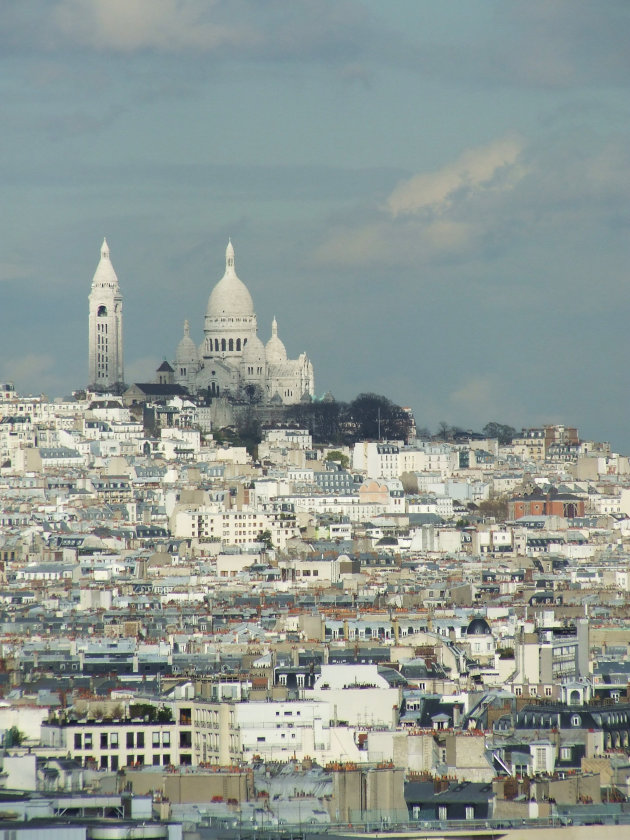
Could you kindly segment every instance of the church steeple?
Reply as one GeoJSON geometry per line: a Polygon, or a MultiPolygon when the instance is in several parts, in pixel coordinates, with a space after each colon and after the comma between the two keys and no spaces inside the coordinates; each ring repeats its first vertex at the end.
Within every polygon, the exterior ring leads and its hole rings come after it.
{"type": "Polygon", "coordinates": [[[275,315],[274,315],[272,323],[272,335],[273,337],[277,337],[278,333],[278,328],[277,321],[275,315]]]}
{"type": "Polygon", "coordinates": [[[124,385],[122,319],[122,299],[118,279],[111,263],[108,243],[104,238],[100,252],[100,259],[93,278],[91,291],[89,297],[89,386],[100,392],[113,391],[121,392],[124,385]]]}

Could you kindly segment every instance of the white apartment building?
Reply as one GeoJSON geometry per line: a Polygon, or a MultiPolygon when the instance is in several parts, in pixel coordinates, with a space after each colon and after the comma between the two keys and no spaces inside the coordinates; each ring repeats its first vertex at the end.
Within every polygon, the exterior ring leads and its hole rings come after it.
{"type": "Polygon", "coordinates": [[[244,546],[258,541],[261,532],[270,531],[273,546],[284,549],[288,540],[299,536],[300,532],[293,515],[281,513],[267,513],[255,511],[218,511],[204,506],[193,510],[180,510],[175,513],[172,522],[173,535],[177,538],[217,541],[225,545],[237,545],[244,546]]]}
{"type": "Polygon", "coordinates": [[[192,764],[192,729],[190,725],[181,726],[176,722],[164,723],[150,722],[143,720],[83,720],[68,722],[43,722],[41,729],[41,746],[59,750],[61,754],[69,755],[83,765],[92,765],[99,769],[114,771],[126,766],[133,767],[147,765],[160,766],[192,764]]]}
{"type": "Polygon", "coordinates": [[[385,478],[398,478],[401,473],[399,465],[399,455],[402,443],[387,443],[367,441],[360,441],[354,444],[352,456],[352,465],[354,470],[365,472],[368,478],[380,479],[385,478]]]}

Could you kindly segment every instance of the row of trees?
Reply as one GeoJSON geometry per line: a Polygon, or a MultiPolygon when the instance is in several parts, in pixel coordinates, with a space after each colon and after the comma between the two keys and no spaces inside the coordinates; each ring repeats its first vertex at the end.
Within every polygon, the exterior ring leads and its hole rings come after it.
{"type": "MultiPolygon", "coordinates": [[[[283,420],[309,430],[315,444],[352,445],[359,440],[408,440],[413,432],[413,419],[409,412],[386,397],[373,393],[362,393],[350,402],[337,401],[331,398],[316,402],[306,402],[284,407],[283,420]]],[[[493,421],[486,424],[479,433],[442,422],[434,435],[426,428],[419,428],[416,433],[419,438],[447,441],[463,440],[472,437],[497,438],[500,445],[510,444],[517,431],[511,426],[493,421]]],[[[243,444],[254,454],[261,439],[261,412],[256,405],[250,405],[247,411],[241,415],[234,428],[221,430],[215,433],[215,438],[236,445],[243,444]]]]}
{"type": "Polygon", "coordinates": [[[418,437],[425,438],[435,438],[445,441],[455,441],[472,437],[483,438],[496,438],[500,445],[509,445],[517,434],[516,429],[511,426],[493,421],[488,423],[478,432],[457,426],[452,426],[442,420],[439,425],[437,432],[433,436],[427,428],[418,429],[418,437]]]}

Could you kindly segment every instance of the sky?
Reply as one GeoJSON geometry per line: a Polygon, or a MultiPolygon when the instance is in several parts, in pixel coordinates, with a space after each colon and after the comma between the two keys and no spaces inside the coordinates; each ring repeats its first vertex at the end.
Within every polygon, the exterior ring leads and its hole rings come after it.
{"type": "Polygon", "coordinates": [[[125,379],[151,381],[162,359],[172,359],[186,319],[200,344],[208,295],[222,275],[228,236],[235,246],[237,272],[253,296],[262,341],[269,339],[274,314],[290,358],[305,350],[314,363],[316,392],[346,399],[371,390],[413,409],[418,425],[436,430],[440,422],[477,430],[490,420],[521,428],[555,421],[577,426],[585,439],[609,440],[615,449],[630,454],[628,363],[630,356],[630,4],[625,0],[390,0],[32,0],[28,3],[0,0],[0,222],[0,380],[13,380],[19,392],[59,396],[87,384],[87,296],[105,236],[124,299],[125,379]]]}

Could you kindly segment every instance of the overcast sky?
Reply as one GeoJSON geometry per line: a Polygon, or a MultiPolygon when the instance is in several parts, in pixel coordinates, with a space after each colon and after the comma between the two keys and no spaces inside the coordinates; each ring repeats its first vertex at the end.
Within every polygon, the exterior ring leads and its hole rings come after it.
{"type": "Polygon", "coordinates": [[[186,317],[199,344],[208,294],[222,275],[228,235],[236,248],[236,270],[253,295],[262,340],[267,341],[274,313],[290,357],[306,350],[315,365],[316,391],[345,399],[372,390],[413,408],[418,424],[435,429],[440,421],[475,429],[492,420],[522,426],[561,421],[630,453],[628,362],[630,358],[630,3],[626,0],[390,0],[33,0],[27,3],[0,0],[0,79],[2,218],[0,228],[0,374],[24,393],[64,394],[87,381],[87,297],[104,235],[123,292],[126,380],[148,380],[164,357],[172,360],[186,317]]]}

